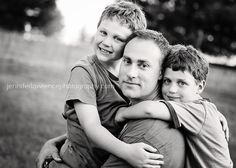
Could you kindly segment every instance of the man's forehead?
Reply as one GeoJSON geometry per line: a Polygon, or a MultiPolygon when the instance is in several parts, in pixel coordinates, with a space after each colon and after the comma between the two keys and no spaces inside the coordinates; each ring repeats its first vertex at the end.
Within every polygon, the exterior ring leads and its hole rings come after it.
{"type": "Polygon", "coordinates": [[[135,38],[128,42],[124,50],[124,57],[129,58],[134,60],[145,61],[151,61],[154,59],[158,58],[161,53],[159,46],[151,39],[143,39],[135,38]]]}

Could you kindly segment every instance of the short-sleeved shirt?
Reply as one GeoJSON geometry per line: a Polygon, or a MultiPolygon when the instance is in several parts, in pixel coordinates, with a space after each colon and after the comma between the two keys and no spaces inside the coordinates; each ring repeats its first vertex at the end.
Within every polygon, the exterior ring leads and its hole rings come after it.
{"type": "MultiPolygon", "coordinates": [[[[69,87],[68,92],[66,98],[65,110],[64,115],[67,120],[67,124],[68,140],[79,148],[84,148],[82,149],[89,152],[85,155],[90,155],[91,159],[99,166],[106,160],[109,154],[103,150],[98,147],[88,139],[80,124],[75,111],[74,106],[74,101],[78,100],[83,103],[93,105],[97,107],[101,123],[104,127],[110,131],[113,135],[117,137],[124,125],[117,125],[114,120],[117,110],[121,107],[128,106],[130,103],[128,99],[123,95],[119,87],[118,82],[118,78],[108,72],[98,60],[96,56],[90,56],[83,60],[80,60],[72,69],[69,81],[69,87]]],[[[90,158],[85,156],[84,156],[84,158],[90,158]]]]}
{"type": "Polygon", "coordinates": [[[214,104],[204,99],[200,99],[193,102],[185,103],[180,103],[169,101],[169,103],[173,106],[175,110],[171,114],[176,128],[182,127],[184,129],[187,143],[186,151],[186,168],[232,168],[233,164],[231,160],[227,142],[217,113],[219,112],[214,104]]]}

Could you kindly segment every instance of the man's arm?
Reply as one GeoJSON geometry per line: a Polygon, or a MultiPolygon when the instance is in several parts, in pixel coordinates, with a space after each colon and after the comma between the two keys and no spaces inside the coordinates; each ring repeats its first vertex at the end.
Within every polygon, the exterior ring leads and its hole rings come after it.
{"type": "Polygon", "coordinates": [[[67,137],[66,134],[64,134],[62,135],[51,139],[46,142],[45,143],[41,149],[36,160],[36,164],[37,168],[43,168],[45,163],[50,162],[52,160],[56,160],[54,161],[60,162],[62,161],[59,155],[59,150],[64,143],[67,137]]]}
{"type": "Polygon", "coordinates": [[[162,102],[158,101],[144,101],[129,107],[124,107],[119,109],[117,113],[115,118],[116,122],[122,122],[128,119],[135,119],[150,118],[159,119],[167,121],[171,121],[172,119],[172,117],[169,110],[166,105],[162,102]]]}
{"type": "Polygon", "coordinates": [[[81,125],[89,139],[90,139],[101,148],[116,156],[121,158],[125,160],[130,164],[135,167],[142,167],[146,165],[158,165],[163,164],[163,161],[157,160],[163,157],[162,156],[158,154],[151,152],[156,152],[156,149],[148,145],[143,143],[131,144],[125,144],[127,143],[121,141],[112,135],[107,129],[102,126],[100,120],[99,115],[97,109],[94,105],[85,104],[80,102],[75,102],[74,105],[77,114],[81,125]]]}

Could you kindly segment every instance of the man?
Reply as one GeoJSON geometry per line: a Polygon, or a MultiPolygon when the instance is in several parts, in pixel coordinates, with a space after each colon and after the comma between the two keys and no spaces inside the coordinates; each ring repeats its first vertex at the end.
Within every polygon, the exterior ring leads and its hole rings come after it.
{"type": "MultiPolygon", "coordinates": [[[[131,99],[133,105],[145,100],[157,100],[161,98],[159,90],[161,75],[161,67],[164,57],[169,53],[169,45],[166,39],[161,35],[163,34],[150,30],[136,31],[127,43],[124,50],[123,59],[121,64],[119,78],[120,84],[123,94],[131,99]]],[[[158,153],[163,154],[164,165],[161,167],[172,168],[179,168],[184,167],[185,155],[185,147],[184,138],[180,131],[171,127],[170,123],[159,120],[145,119],[137,119],[135,120],[130,120],[121,133],[119,139],[127,143],[131,143],[144,142],[156,148],[158,153]]],[[[102,167],[105,168],[115,168],[113,167],[122,168],[131,167],[128,163],[113,155],[112,154],[102,167]]],[[[119,121],[119,113],[120,109],[116,116],[116,120],[119,121]]]]}

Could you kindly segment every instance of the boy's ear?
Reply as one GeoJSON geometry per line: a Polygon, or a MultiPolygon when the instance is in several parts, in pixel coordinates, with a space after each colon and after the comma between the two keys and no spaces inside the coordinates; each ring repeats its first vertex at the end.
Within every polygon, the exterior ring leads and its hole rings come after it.
{"type": "Polygon", "coordinates": [[[203,91],[206,85],[206,81],[204,80],[203,80],[199,82],[198,85],[198,94],[201,94],[203,91]]]}
{"type": "Polygon", "coordinates": [[[159,74],[158,80],[161,80],[163,76],[161,71],[159,74]]]}

